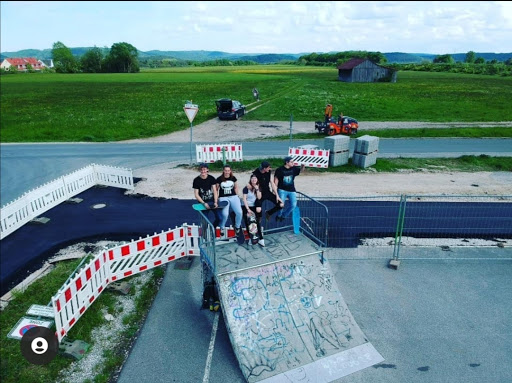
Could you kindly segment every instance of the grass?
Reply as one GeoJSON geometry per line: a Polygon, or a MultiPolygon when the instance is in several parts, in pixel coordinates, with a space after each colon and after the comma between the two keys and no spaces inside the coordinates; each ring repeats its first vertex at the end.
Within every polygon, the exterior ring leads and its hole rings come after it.
{"type": "MultiPolygon", "coordinates": [[[[484,171],[512,171],[512,157],[493,157],[486,155],[478,156],[463,156],[456,158],[396,158],[390,159],[378,158],[371,171],[380,172],[398,172],[406,170],[415,171],[420,171],[426,169],[437,170],[442,169],[446,171],[471,172],[484,171]]],[[[257,168],[262,160],[267,160],[271,165],[274,170],[282,165],[282,159],[270,158],[246,160],[242,162],[228,163],[232,168],[235,175],[239,172],[249,172],[257,168]]],[[[347,165],[338,166],[326,168],[307,168],[305,171],[323,173],[327,172],[342,173],[366,173],[369,169],[363,169],[352,164],[350,160],[347,165]]],[[[220,161],[208,165],[211,172],[220,173],[224,164],[220,161]]]]}
{"type": "MultiPolygon", "coordinates": [[[[486,127],[484,128],[472,127],[466,128],[443,128],[399,129],[371,130],[359,130],[357,134],[351,135],[352,138],[357,138],[366,135],[374,136],[382,138],[454,138],[512,138],[512,128],[508,127],[486,127]]],[[[293,139],[316,139],[326,137],[316,132],[311,133],[297,133],[293,134],[293,139]]],[[[289,135],[284,135],[267,138],[265,140],[289,140],[289,135]]]]}
{"type": "MultiPolygon", "coordinates": [[[[47,383],[54,382],[59,378],[59,374],[72,363],[72,359],[59,355],[47,365],[38,366],[31,364],[24,359],[20,351],[20,341],[6,336],[33,303],[46,305],[79,264],[80,260],[61,262],[49,274],[36,281],[23,292],[17,292],[15,297],[4,310],[0,312],[0,335],[2,339],[0,347],[0,380],[4,383],[35,382],[47,383]]],[[[137,299],[135,312],[124,317],[123,321],[131,324],[122,335],[122,341],[120,346],[106,351],[106,362],[100,367],[94,383],[107,383],[123,363],[126,345],[130,344],[133,337],[140,327],[144,317],[152,302],[164,273],[161,267],[150,271],[152,274],[149,282],[142,287],[137,299]]],[[[79,339],[93,345],[96,340],[90,335],[94,329],[105,323],[103,310],[115,316],[124,314],[118,312],[116,304],[116,293],[107,289],[99,297],[89,308],[70,331],[67,337],[71,339],[79,339]]],[[[130,294],[134,294],[133,288],[130,294]]]]}
{"type": "Polygon", "coordinates": [[[252,88],[257,87],[261,96],[260,107],[247,114],[243,119],[266,121],[289,121],[291,115],[295,121],[313,121],[321,119],[326,102],[334,105],[334,114],[341,112],[362,121],[423,121],[438,122],[481,121],[485,122],[512,121],[510,102],[512,98],[512,78],[507,77],[421,72],[399,72],[397,83],[345,83],[338,81],[336,69],[328,68],[271,65],[250,67],[182,68],[147,71],[136,74],[23,74],[0,77],[1,92],[0,137],[2,142],[103,142],[150,137],[187,129],[190,125],[182,107],[189,99],[199,106],[199,112],[194,121],[195,125],[216,117],[215,100],[224,97],[237,99],[248,105],[253,103],[252,88]]]}

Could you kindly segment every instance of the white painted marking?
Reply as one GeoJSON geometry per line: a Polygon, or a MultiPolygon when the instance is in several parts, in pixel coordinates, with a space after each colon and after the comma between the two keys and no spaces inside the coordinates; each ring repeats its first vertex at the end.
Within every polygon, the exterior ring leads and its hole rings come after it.
{"type": "Polygon", "coordinates": [[[214,347],[216,335],[218,329],[219,317],[219,312],[215,313],[214,321],[212,329],[211,337],[208,352],[207,359],[205,368],[205,372],[203,378],[203,383],[208,383],[209,381],[209,376],[211,368],[211,364],[213,356],[214,347]]]}

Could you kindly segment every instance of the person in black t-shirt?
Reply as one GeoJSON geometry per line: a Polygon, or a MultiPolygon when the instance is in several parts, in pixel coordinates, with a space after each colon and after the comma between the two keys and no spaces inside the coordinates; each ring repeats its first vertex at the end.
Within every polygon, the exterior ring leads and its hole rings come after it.
{"type": "Polygon", "coordinates": [[[294,166],[294,161],[292,157],[288,156],[284,160],[284,165],[278,168],[275,173],[274,182],[278,190],[278,194],[282,202],[289,198],[289,204],[277,214],[276,221],[282,221],[290,215],[297,205],[296,192],[294,181],[295,177],[298,176],[305,166],[303,163],[300,168],[294,166]]]}
{"type": "Polygon", "coordinates": [[[267,161],[262,161],[260,167],[256,168],[253,173],[258,179],[262,196],[261,199],[261,205],[265,199],[273,203],[275,205],[264,213],[267,221],[269,221],[271,216],[278,211],[284,207],[284,203],[281,199],[278,194],[276,185],[271,179],[272,172],[270,163],[267,161]]]}
{"type": "Polygon", "coordinates": [[[223,233],[228,217],[230,211],[235,214],[235,229],[237,236],[240,233],[243,213],[242,210],[240,197],[238,195],[238,186],[237,179],[234,175],[230,165],[224,165],[222,175],[216,179],[217,189],[219,197],[219,201],[227,201],[228,205],[221,210],[221,222],[220,220],[221,233],[223,233]]]}
{"type": "Polygon", "coordinates": [[[213,224],[214,228],[218,226],[222,219],[222,211],[216,207],[218,207],[218,193],[216,185],[217,183],[216,179],[212,176],[208,174],[209,170],[207,163],[201,163],[199,167],[200,175],[193,179],[193,183],[194,195],[197,201],[206,207],[205,214],[208,216],[209,211],[212,210],[215,218],[213,224]]]}

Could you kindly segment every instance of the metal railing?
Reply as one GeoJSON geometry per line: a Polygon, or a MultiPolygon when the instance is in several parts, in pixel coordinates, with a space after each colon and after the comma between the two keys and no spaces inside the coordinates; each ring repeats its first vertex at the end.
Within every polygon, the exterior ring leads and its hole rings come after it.
{"type": "MultiPolygon", "coordinates": [[[[392,259],[397,260],[411,258],[439,259],[439,252],[455,246],[482,246],[498,248],[512,238],[512,196],[449,196],[401,195],[354,197],[312,198],[297,191],[297,204],[301,213],[301,232],[319,245],[330,248],[328,252],[335,254],[332,259],[392,259]],[[438,250],[434,256],[434,251],[428,251],[434,248],[438,250]]],[[[211,223],[205,215],[201,213],[201,254],[206,266],[203,272],[203,282],[210,283],[214,280],[215,266],[215,232],[211,223]]],[[[293,229],[291,217],[278,224],[273,217],[269,222],[264,221],[265,233],[275,233],[293,229]]],[[[449,259],[467,259],[467,253],[449,253],[449,259]]],[[[500,252],[498,259],[512,260],[512,252],[500,252]]],[[[269,201],[263,201],[263,212],[273,207],[269,201]]]]}
{"type": "MultiPolygon", "coordinates": [[[[418,252],[413,250],[419,246],[428,247],[435,247],[447,252],[445,257],[425,253],[420,257],[428,259],[437,259],[441,258],[452,259],[474,259],[479,258],[478,252],[469,256],[469,252],[457,254],[453,249],[466,247],[487,248],[493,247],[497,249],[512,238],[512,196],[447,196],[403,195],[400,202],[400,211],[397,217],[397,227],[393,252],[393,259],[398,260],[408,257],[419,258],[418,252]]],[[[512,254],[500,250],[496,259],[512,259],[512,254]]],[[[489,259],[488,255],[480,259],[489,259]]]]}
{"type": "MultiPolygon", "coordinates": [[[[300,210],[301,222],[301,232],[317,244],[324,247],[328,246],[328,222],[329,212],[327,206],[315,199],[297,191],[297,206],[300,210]]],[[[292,216],[286,218],[284,222],[277,223],[275,219],[276,214],[274,214],[269,222],[264,221],[265,233],[274,233],[293,229],[292,216]]],[[[263,213],[274,206],[271,202],[264,200],[262,207],[263,213]]],[[[286,201],[286,204],[290,202],[286,201]]]]}

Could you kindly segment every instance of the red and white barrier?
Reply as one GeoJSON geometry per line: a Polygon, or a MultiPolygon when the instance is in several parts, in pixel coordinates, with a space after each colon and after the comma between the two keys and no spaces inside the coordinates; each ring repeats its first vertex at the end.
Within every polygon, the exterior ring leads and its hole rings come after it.
{"type": "Polygon", "coordinates": [[[78,273],[66,284],[59,291],[52,299],[56,329],[56,334],[59,341],[65,336],[87,309],[91,305],[110,282],[110,273],[106,252],[102,252],[97,255],[78,273]]]}
{"type": "Polygon", "coordinates": [[[173,230],[135,241],[108,250],[108,256],[112,281],[116,281],[127,277],[150,269],[185,256],[199,256],[199,247],[197,243],[199,236],[199,230],[197,226],[180,227],[173,230]]]}
{"type": "Polygon", "coordinates": [[[307,167],[324,168],[328,168],[329,162],[329,157],[330,149],[318,149],[296,148],[291,147],[289,150],[288,155],[292,157],[294,161],[294,165],[303,165],[303,164],[307,167]]]}
{"type": "Polygon", "coordinates": [[[243,161],[243,152],[241,144],[236,144],[232,143],[230,144],[222,144],[200,145],[196,145],[196,158],[198,163],[212,163],[218,161],[223,161],[224,154],[226,161],[235,162],[239,161],[243,161]]]}
{"type": "Polygon", "coordinates": [[[106,250],[98,254],[63,286],[52,299],[57,336],[59,343],[77,321],[108,285],[113,282],[175,260],[185,256],[199,256],[199,228],[195,225],[190,226],[186,225],[180,227],[106,250]]]}

